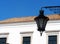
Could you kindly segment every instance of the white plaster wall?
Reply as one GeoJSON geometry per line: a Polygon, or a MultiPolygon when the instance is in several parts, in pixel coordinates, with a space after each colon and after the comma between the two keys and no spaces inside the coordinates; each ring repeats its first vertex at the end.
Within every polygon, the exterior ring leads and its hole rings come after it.
{"type": "MultiPolygon", "coordinates": [[[[25,23],[23,22],[22,23],[0,24],[0,33],[9,33],[8,38],[7,38],[7,43],[9,43],[9,44],[21,44],[21,35],[20,35],[20,32],[33,32],[33,35],[32,35],[32,44],[46,44],[46,42],[47,40],[46,40],[46,33],[44,31],[42,36],[40,36],[40,33],[37,31],[37,26],[35,22],[25,22],[25,23]]],[[[60,30],[60,20],[57,21],[50,21],[47,23],[47,26],[46,26],[46,31],[52,31],[52,30],[60,30]]],[[[59,37],[60,37],[60,34],[59,34],[59,37]]],[[[59,38],[59,41],[60,41],[60,38],[59,38]]],[[[60,33],[60,32],[59,33],[60,33]]],[[[59,43],[60,44],[60,43],[59,43]]]]}

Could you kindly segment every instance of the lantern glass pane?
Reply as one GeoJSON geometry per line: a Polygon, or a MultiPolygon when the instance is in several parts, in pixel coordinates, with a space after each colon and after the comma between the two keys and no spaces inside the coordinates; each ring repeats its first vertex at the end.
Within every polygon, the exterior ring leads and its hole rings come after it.
{"type": "Polygon", "coordinates": [[[43,26],[43,19],[41,19],[43,18],[39,19],[39,24],[41,29],[43,26]]]}

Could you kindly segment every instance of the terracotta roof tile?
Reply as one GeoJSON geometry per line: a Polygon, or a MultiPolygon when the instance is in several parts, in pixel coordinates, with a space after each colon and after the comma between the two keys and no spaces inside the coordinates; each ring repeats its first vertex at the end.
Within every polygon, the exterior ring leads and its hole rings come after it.
{"type": "Polygon", "coordinates": [[[60,20],[60,15],[58,14],[54,14],[56,15],[50,15],[46,17],[49,17],[50,20],[60,20]]]}
{"type": "MultiPolygon", "coordinates": [[[[33,19],[37,16],[30,16],[32,17],[27,17],[17,18],[5,19],[7,20],[0,21],[0,24],[12,23],[17,22],[31,22],[35,20],[33,19]]],[[[49,20],[60,20],[60,15],[56,14],[52,15],[48,15],[47,17],[49,17],[49,20]]]]}

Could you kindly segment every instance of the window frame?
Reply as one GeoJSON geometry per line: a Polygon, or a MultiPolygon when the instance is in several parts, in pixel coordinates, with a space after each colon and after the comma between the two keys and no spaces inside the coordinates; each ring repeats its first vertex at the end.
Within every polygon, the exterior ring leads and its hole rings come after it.
{"type": "Polygon", "coordinates": [[[20,33],[21,35],[21,44],[23,44],[23,37],[29,37],[30,36],[31,37],[30,42],[30,44],[32,43],[32,36],[33,32],[22,32],[20,33]]]}
{"type": "Polygon", "coordinates": [[[48,36],[51,36],[56,35],[57,37],[57,44],[60,42],[58,42],[59,38],[59,31],[46,31],[46,40],[47,38],[46,44],[48,44],[48,36]]]}

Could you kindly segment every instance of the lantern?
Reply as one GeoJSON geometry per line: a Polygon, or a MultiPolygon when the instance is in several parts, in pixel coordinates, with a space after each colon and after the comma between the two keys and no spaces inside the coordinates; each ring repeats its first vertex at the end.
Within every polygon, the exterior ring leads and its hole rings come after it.
{"type": "Polygon", "coordinates": [[[39,12],[39,16],[37,16],[34,20],[36,21],[38,29],[39,32],[40,30],[41,37],[44,30],[45,32],[45,29],[47,22],[49,19],[48,17],[44,16],[44,10],[40,10],[39,12]]]}

